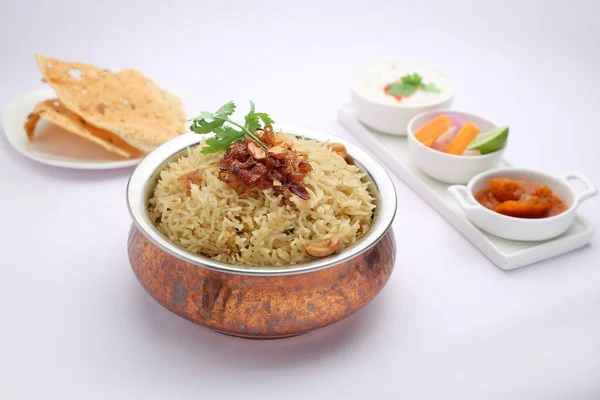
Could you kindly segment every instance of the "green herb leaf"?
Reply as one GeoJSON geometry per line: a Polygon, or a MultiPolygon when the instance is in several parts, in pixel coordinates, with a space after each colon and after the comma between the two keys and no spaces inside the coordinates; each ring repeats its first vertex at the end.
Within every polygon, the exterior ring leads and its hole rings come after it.
{"type": "Polygon", "coordinates": [[[231,100],[225,104],[214,113],[203,111],[196,118],[192,119],[190,130],[199,134],[206,134],[214,132],[215,137],[207,139],[205,143],[206,145],[202,150],[203,153],[213,153],[222,150],[226,150],[233,142],[242,140],[247,135],[264,149],[268,151],[268,148],[253,132],[260,127],[260,119],[267,125],[271,125],[273,122],[266,113],[255,113],[255,105],[251,100],[250,105],[250,112],[246,115],[244,126],[228,118],[234,113],[236,106],[231,100]]]}
{"type": "Polygon", "coordinates": [[[425,84],[424,83],[420,85],[419,89],[425,92],[436,93],[440,93],[441,91],[442,90],[433,83],[427,84],[425,84]]]}
{"type": "Polygon", "coordinates": [[[227,146],[235,141],[243,140],[246,132],[240,131],[236,131],[238,130],[228,126],[218,128],[214,131],[216,137],[227,146]]]}
{"type": "Polygon", "coordinates": [[[250,101],[250,110],[248,114],[246,115],[245,120],[245,128],[252,132],[253,132],[260,127],[260,123],[259,118],[256,114],[255,111],[255,105],[253,101],[250,101]]]}
{"type": "Polygon", "coordinates": [[[253,132],[259,128],[261,127],[260,122],[258,116],[255,114],[250,114],[245,117],[246,122],[245,124],[245,128],[252,132],[253,132]]]}
{"type": "Polygon", "coordinates": [[[236,107],[233,101],[229,101],[217,110],[215,114],[221,117],[225,118],[231,116],[234,112],[236,107]]]}
{"type": "Polygon", "coordinates": [[[271,126],[275,123],[274,122],[267,113],[256,113],[255,115],[263,121],[264,126],[271,126]]]}
{"type": "Polygon", "coordinates": [[[201,152],[205,154],[209,153],[213,153],[222,150],[226,150],[232,143],[236,141],[243,140],[245,132],[236,130],[231,127],[226,126],[218,128],[214,131],[216,137],[207,139],[206,142],[207,146],[203,147],[201,152]]]}
{"type": "Polygon", "coordinates": [[[214,153],[223,150],[227,150],[228,146],[225,141],[220,140],[216,138],[208,138],[205,142],[206,146],[205,146],[201,149],[201,153],[205,154],[214,153]]]}
{"type": "Polygon", "coordinates": [[[245,126],[249,131],[253,132],[261,127],[260,121],[262,120],[264,126],[273,125],[274,121],[271,119],[267,113],[255,113],[255,107],[254,102],[250,101],[250,109],[249,113],[245,116],[245,126]]]}
{"type": "Polygon", "coordinates": [[[402,82],[392,82],[386,92],[387,94],[395,96],[410,96],[415,92],[417,88],[415,85],[409,84],[402,82]]]}
{"type": "Polygon", "coordinates": [[[191,127],[190,125],[190,130],[196,133],[201,134],[205,134],[213,132],[216,129],[220,127],[224,124],[225,120],[211,120],[209,121],[204,117],[200,119],[193,119],[191,127]]]}
{"type": "Polygon", "coordinates": [[[438,93],[442,90],[433,83],[427,84],[423,83],[423,77],[416,73],[412,73],[407,75],[402,78],[400,82],[394,82],[390,84],[386,92],[389,95],[406,97],[410,96],[416,92],[416,90],[422,90],[423,92],[438,93]]]}
{"type": "Polygon", "coordinates": [[[421,85],[422,79],[422,78],[419,74],[415,73],[404,76],[402,79],[402,83],[404,83],[410,85],[417,86],[421,85]]]}

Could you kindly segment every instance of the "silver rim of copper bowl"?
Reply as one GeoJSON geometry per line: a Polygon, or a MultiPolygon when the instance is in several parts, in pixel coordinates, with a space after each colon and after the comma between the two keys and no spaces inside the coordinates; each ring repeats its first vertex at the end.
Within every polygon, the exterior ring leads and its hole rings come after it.
{"type": "Polygon", "coordinates": [[[148,203],[159,177],[160,171],[172,162],[182,156],[187,148],[198,144],[205,136],[192,133],[183,134],[162,145],[145,157],[134,171],[129,180],[127,188],[127,205],[135,226],[151,241],[164,251],[186,262],[205,268],[226,273],[260,276],[269,276],[292,275],[320,270],[342,263],[364,252],[376,244],[388,231],[395,216],[397,200],[394,185],[388,174],[380,164],[372,157],[358,147],[339,138],[310,129],[287,125],[276,125],[274,129],[298,136],[317,140],[323,142],[329,141],[343,143],[357,165],[369,175],[375,187],[373,194],[376,199],[376,208],[373,223],[368,232],[353,245],[334,255],[305,263],[285,266],[270,266],[262,267],[234,265],[221,262],[191,252],[175,244],[158,230],[149,215],[148,203]]]}

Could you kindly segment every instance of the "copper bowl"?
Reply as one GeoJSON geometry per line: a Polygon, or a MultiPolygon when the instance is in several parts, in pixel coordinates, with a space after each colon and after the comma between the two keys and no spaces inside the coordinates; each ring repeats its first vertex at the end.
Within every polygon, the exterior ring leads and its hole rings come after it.
{"type": "Polygon", "coordinates": [[[373,223],[369,231],[357,243],[337,254],[307,263],[273,267],[255,267],[226,264],[193,253],[173,243],[156,228],[149,215],[148,204],[161,171],[168,163],[180,157],[187,148],[198,144],[202,139],[201,135],[190,133],[178,137],[164,144],[147,156],[134,171],[128,183],[127,194],[128,206],[133,222],[128,241],[129,260],[135,274],[142,285],[153,298],[170,311],[195,323],[229,335],[252,338],[278,338],[298,335],[336,322],[352,314],[371,301],[387,282],[394,266],[396,247],[391,225],[396,212],[396,193],[391,179],[379,163],[359,148],[338,138],[308,129],[278,124],[275,128],[294,135],[322,141],[334,141],[343,143],[356,164],[368,174],[372,182],[371,188],[377,202],[373,223]]]}

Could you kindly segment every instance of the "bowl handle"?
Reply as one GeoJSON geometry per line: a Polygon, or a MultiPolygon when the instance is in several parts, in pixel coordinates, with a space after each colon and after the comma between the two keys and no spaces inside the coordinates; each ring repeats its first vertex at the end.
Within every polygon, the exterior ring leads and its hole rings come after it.
{"type": "Polygon", "coordinates": [[[466,211],[475,211],[479,210],[480,205],[475,203],[471,200],[469,196],[469,192],[466,186],[462,185],[451,185],[448,189],[448,191],[455,199],[461,208],[466,211]]]}
{"type": "Polygon", "coordinates": [[[574,201],[573,206],[576,207],[582,202],[588,199],[597,195],[598,191],[593,183],[586,177],[578,173],[566,173],[559,176],[567,182],[571,180],[578,180],[584,184],[584,191],[576,195],[574,201]]]}

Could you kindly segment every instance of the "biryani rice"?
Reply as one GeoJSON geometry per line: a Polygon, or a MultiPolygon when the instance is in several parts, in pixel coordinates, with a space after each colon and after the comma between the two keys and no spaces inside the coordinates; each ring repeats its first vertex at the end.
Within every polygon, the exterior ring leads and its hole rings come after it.
{"type": "Polygon", "coordinates": [[[312,140],[286,137],[293,141],[296,151],[307,154],[313,170],[304,178],[303,184],[310,194],[310,200],[305,201],[285,191],[277,191],[271,188],[251,195],[239,193],[218,177],[219,168],[213,165],[223,157],[223,152],[202,155],[200,146],[189,148],[186,155],[171,163],[162,171],[150,204],[150,213],[158,228],[175,243],[193,252],[227,263],[254,266],[275,266],[301,263],[314,259],[304,251],[309,244],[329,238],[336,233],[341,243],[340,250],[351,245],[369,230],[376,202],[370,192],[370,181],[365,173],[322,144],[312,140]],[[191,184],[189,195],[184,184],[178,181],[180,177],[195,170],[199,170],[200,181],[199,185],[191,184]]]}

